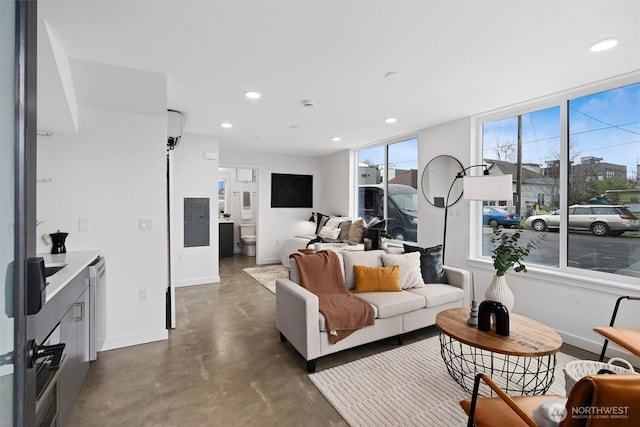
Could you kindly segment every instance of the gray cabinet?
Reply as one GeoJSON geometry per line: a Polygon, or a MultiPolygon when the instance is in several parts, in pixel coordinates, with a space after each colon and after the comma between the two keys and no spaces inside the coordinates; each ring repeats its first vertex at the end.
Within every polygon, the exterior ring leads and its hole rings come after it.
{"type": "Polygon", "coordinates": [[[219,257],[230,257],[234,255],[234,222],[219,222],[219,257]]]}
{"type": "Polygon", "coordinates": [[[61,342],[66,343],[65,352],[66,360],[60,380],[60,407],[62,420],[67,420],[75,400],[79,392],[89,367],[89,320],[88,316],[89,302],[89,290],[86,288],[61,319],[60,326],[61,342]]]}
{"type": "MultiPolygon", "coordinates": [[[[79,273],[44,305],[42,309],[36,316],[37,343],[43,343],[55,328],[59,326],[59,342],[65,343],[64,356],[64,363],[61,368],[59,379],[59,401],[62,424],[67,419],[81,387],[89,366],[90,349],[89,342],[89,268],[87,267],[79,273]]],[[[57,342],[49,342],[50,345],[57,342]]]]}

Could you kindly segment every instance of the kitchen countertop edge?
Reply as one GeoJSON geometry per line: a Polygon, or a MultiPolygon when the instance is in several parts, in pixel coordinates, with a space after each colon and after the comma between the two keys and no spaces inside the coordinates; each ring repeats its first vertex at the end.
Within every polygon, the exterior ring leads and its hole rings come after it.
{"type": "Polygon", "coordinates": [[[52,275],[47,278],[46,297],[46,303],[50,300],[85,268],[95,260],[99,256],[102,254],[102,250],[83,250],[79,251],[74,251],[61,254],[51,254],[45,253],[36,255],[43,258],[46,266],[58,264],[66,264],[65,268],[52,275]]]}

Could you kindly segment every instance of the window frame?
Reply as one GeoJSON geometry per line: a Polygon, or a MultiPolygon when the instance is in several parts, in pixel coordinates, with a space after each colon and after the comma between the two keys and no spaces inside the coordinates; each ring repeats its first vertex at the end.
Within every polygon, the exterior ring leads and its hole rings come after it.
{"type": "Polygon", "coordinates": [[[228,196],[229,180],[226,176],[222,178],[218,178],[217,193],[217,208],[218,212],[216,213],[219,217],[220,215],[220,210],[219,210],[221,202],[225,203],[224,204],[224,208],[223,213],[228,213],[228,196]],[[219,187],[219,186],[222,181],[224,184],[224,198],[220,200],[219,187]]]}
{"type": "MultiPolygon", "coordinates": [[[[389,146],[399,143],[405,142],[414,139],[416,140],[416,158],[417,170],[420,171],[419,154],[419,139],[417,133],[410,133],[385,140],[353,148],[351,151],[353,159],[353,175],[355,178],[354,183],[351,187],[353,204],[353,209],[352,216],[355,218],[359,217],[359,153],[361,150],[372,149],[379,147],[384,147],[384,156],[383,154],[384,164],[385,178],[383,182],[383,186],[385,197],[382,197],[383,203],[383,210],[384,218],[388,218],[388,197],[385,196],[388,194],[388,183],[389,159],[389,146]]],[[[409,243],[418,243],[416,242],[407,240],[403,241],[390,239],[390,241],[398,243],[406,242],[409,243]]],[[[419,202],[417,207],[419,210],[419,202]]]]}
{"type": "MultiPolygon", "coordinates": [[[[569,101],[585,96],[626,86],[640,83],[640,73],[634,72],[626,75],[568,90],[508,107],[477,115],[471,117],[471,126],[475,134],[470,151],[472,164],[482,164],[483,142],[483,124],[533,112],[552,107],[560,107],[560,154],[559,211],[561,216],[559,234],[559,267],[536,264],[527,264],[528,275],[547,279],[555,277],[559,280],[569,279],[582,280],[587,279],[586,286],[591,284],[637,290],[637,277],[628,276],[570,267],[568,263],[568,218],[569,152],[569,134],[568,111],[569,101]]],[[[490,257],[482,255],[482,202],[472,201],[469,208],[470,234],[469,256],[468,261],[470,265],[486,268],[492,268],[492,262],[490,257]]]]}

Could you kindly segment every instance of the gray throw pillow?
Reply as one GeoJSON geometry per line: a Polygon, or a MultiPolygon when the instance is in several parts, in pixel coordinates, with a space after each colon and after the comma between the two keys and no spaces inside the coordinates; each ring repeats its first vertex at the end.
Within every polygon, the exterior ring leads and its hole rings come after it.
{"type": "Polygon", "coordinates": [[[445,274],[442,263],[442,245],[427,248],[423,248],[411,245],[404,244],[404,249],[405,253],[412,252],[420,252],[420,257],[421,273],[425,284],[434,283],[447,283],[445,274]]]}

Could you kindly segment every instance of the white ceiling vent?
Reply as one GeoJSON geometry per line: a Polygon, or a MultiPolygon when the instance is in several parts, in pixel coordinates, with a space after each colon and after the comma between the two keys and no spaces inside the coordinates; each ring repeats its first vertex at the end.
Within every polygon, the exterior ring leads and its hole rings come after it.
{"type": "Polygon", "coordinates": [[[168,110],[167,121],[167,127],[168,137],[167,146],[172,151],[179,142],[182,135],[183,118],[182,114],[176,111],[172,110],[168,110]]]}

